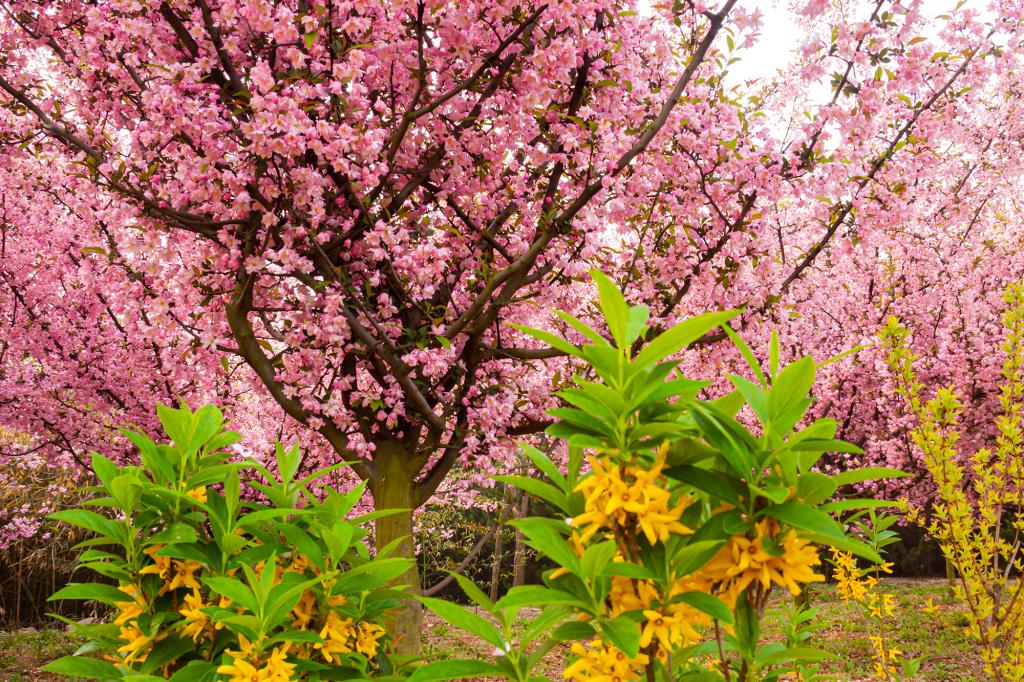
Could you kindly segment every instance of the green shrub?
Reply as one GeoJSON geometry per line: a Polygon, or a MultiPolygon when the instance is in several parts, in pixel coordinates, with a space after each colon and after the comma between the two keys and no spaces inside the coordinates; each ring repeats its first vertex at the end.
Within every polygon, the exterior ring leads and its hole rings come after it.
{"type": "Polygon", "coordinates": [[[369,516],[345,519],[363,493],[362,485],[345,494],[312,486],[335,466],[296,481],[301,456],[297,449],[276,448],[278,478],[260,463],[231,461],[235,455],[227,449],[241,437],[224,429],[222,415],[216,407],[170,409],[160,406],[157,413],[171,443],[157,444],[142,432],[122,431],[139,449],[142,466],[119,466],[95,453],[91,464],[101,484],[90,491],[98,495],[86,504],[107,513],[81,508],[54,513],[53,518],[93,531],[95,537],[83,543],[82,565],[116,584],[71,583],[50,598],[96,600],[114,608],[112,621],[78,628],[90,641],[78,653],[47,664],[45,670],[94,679],[253,680],[395,678],[396,665],[389,653],[392,644],[378,622],[401,594],[387,585],[408,569],[407,559],[389,558],[387,550],[371,558],[361,525],[369,516]],[[246,484],[263,503],[242,499],[243,473],[246,484]]]}
{"type": "MultiPolygon", "coordinates": [[[[557,565],[544,575],[544,585],[517,587],[495,602],[464,577],[461,587],[498,625],[452,603],[424,598],[425,606],[455,625],[495,646],[494,662],[460,661],[461,673],[525,682],[541,679],[533,672],[543,656],[561,642],[570,642],[572,655],[564,675],[571,680],[726,681],[777,680],[804,670],[829,654],[809,647],[798,636],[783,642],[765,642],[760,628],[770,593],[782,587],[796,596],[806,583],[820,580],[817,543],[881,562],[877,550],[851,536],[831,514],[887,503],[854,499],[831,501],[841,485],[902,473],[891,469],[862,469],[829,477],[813,468],[825,452],[860,452],[855,446],[835,439],[837,424],[833,419],[805,420],[819,363],[807,356],[782,367],[777,340],[774,336],[768,366],[763,369],[743,342],[724,326],[748,361],[752,379],[727,375],[736,390],[717,400],[700,400],[699,393],[711,383],[682,377],[672,356],[709,332],[726,324],[736,312],[708,313],[680,323],[648,341],[647,307],[629,306],[609,279],[595,272],[609,337],[564,312],[559,315],[588,341],[581,346],[542,330],[520,328],[578,360],[582,370],[570,387],[558,393],[566,406],[549,411],[558,420],[546,433],[568,444],[569,464],[565,472],[537,448],[523,448],[543,477],[499,476],[499,481],[519,487],[560,510],[556,518],[527,518],[514,522],[530,545],[557,565]],[[517,614],[527,606],[543,609],[521,633],[512,628],[517,614]],[[745,406],[760,424],[753,431],[735,417],[745,406]]],[[[422,668],[448,679],[456,662],[446,661],[422,668]]]]}

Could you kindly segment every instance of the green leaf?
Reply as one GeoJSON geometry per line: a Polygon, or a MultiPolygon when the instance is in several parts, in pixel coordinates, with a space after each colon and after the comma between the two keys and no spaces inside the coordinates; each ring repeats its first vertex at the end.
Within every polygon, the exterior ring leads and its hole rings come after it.
{"type": "Polygon", "coordinates": [[[725,375],[740,392],[755,414],[762,423],[766,423],[769,419],[768,400],[767,394],[756,384],[743,377],[730,374],[725,375]]]}
{"type": "Polygon", "coordinates": [[[844,534],[842,527],[824,512],[797,502],[789,502],[765,508],[765,513],[774,518],[796,528],[806,531],[802,535],[813,541],[855,554],[876,563],[881,563],[881,558],[876,551],[865,544],[849,538],[844,534]]]}
{"type": "Polygon", "coordinates": [[[844,536],[843,530],[839,524],[826,514],[808,505],[796,502],[788,502],[768,507],[764,510],[770,516],[794,527],[828,535],[844,536]]]}
{"type": "Polygon", "coordinates": [[[610,540],[603,542],[597,543],[587,547],[581,560],[581,570],[584,577],[593,579],[598,577],[604,567],[611,563],[615,555],[617,547],[615,541],[610,540]]]}
{"type": "Polygon", "coordinates": [[[223,423],[223,415],[220,409],[213,405],[207,405],[200,408],[193,416],[193,429],[192,436],[189,446],[189,451],[197,451],[202,447],[220,430],[223,423]]]}
{"type": "Polygon", "coordinates": [[[556,418],[586,432],[608,436],[613,433],[612,427],[606,423],[583,411],[572,408],[551,408],[546,413],[556,418]]]}
{"type": "Polygon", "coordinates": [[[520,447],[537,469],[544,473],[548,478],[560,487],[565,488],[565,478],[551,459],[545,454],[533,446],[523,443],[519,443],[520,447]]]}
{"type": "Polygon", "coordinates": [[[174,443],[184,452],[190,444],[193,431],[192,414],[187,408],[177,409],[158,404],[157,409],[158,418],[165,431],[174,443]]]}
{"type": "Polygon", "coordinates": [[[769,354],[769,372],[773,383],[777,374],[780,360],[780,346],[779,342],[778,331],[774,329],[771,331],[769,354]]]}
{"type": "Polygon", "coordinates": [[[475,603],[482,608],[489,611],[494,607],[494,604],[488,596],[470,579],[456,572],[451,573],[460,586],[464,593],[475,603]]]}
{"type": "Polygon", "coordinates": [[[653,580],[657,578],[656,574],[651,569],[635,564],[627,562],[611,562],[604,567],[602,574],[605,576],[617,576],[634,578],[640,580],[653,580]]]}
{"type": "Polygon", "coordinates": [[[721,312],[707,313],[693,317],[675,325],[650,341],[638,354],[633,362],[636,370],[656,363],[676,353],[703,336],[710,330],[723,324],[740,313],[737,309],[721,312]]]}
{"type": "Polygon", "coordinates": [[[529,477],[500,475],[491,477],[495,480],[515,487],[547,502],[564,511],[567,510],[568,504],[565,493],[549,484],[529,477]]]}
{"type": "Polygon", "coordinates": [[[554,311],[557,316],[568,324],[583,336],[589,339],[595,344],[610,347],[610,345],[605,337],[579,319],[569,314],[562,311],[554,311]]]}
{"type": "Polygon", "coordinates": [[[545,606],[557,604],[575,606],[584,604],[579,598],[565,591],[536,585],[525,585],[515,587],[509,590],[495,605],[495,610],[514,609],[532,606],[545,606]]]}
{"type": "Polygon", "coordinates": [[[672,558],[673,567],[678,576],[690,575],[706,564],[718,551],[723,546],[724,541],[720,539],[703,539],[693,541],[676,551],[672,558]]]}
{"type": "Polygon", "coordinates": [[[787,366],[773,379],[771,389],[768,395],[768,412],[771,420],[779,419],[793,406],[806,397],[813,385],[816,373],[816,365],[812,357],[805,356],[787,366]]]}
{"type": "Polygon", "coordinates": [[[112,605],[118,602],[128,602],[133,601],[131,597],[114,586],[101,583],[71,583],[62,588],[49,597],[47,601],[53,601],[65,599],[98,601],[103,603],[112,605]]]}
{"type": "Polygon", "coordinates": [[[109,492],[111,483],[117,474],[118,468],[112,461],[99,453],[94,452],[90,454],[92,467],[97,476],[109,492]]]}
{"type": "Polygon", "coordinates": [[[504,669],[493,664],[475,660],[445,660],[426,664],[416,669],[408,678],[408,682],[430,682],[441,680],[463,679],[468,678],[475,679],[486,676],[493,676],[504,677],[504,669]]]}
{"type": "Polygon", "coordinates": [[[628,322],[626,328],[626,336],[625,340],[627,345],[631,344],[644,332],[649,315],[649,308],[645,305],[639,304],[630,307],[628,313],[628,322]]]}
{"type": "Polygon", "coordinates": [[[281,443],[275,443],[275,456],[279,473],[283,482],[288,483],[292,481],[297,470],[301,462],[302,457],[297,444],[293,445],[290,449],[286,450],[281,443]]]}
{"type": "Polygon", "coordinates": [[[598,622],[599,628],[606,638],[629,658],[634,658],[639,654],[641,631],[637,622],[625,616],[620,616],[612,620],[602,620],[598,622]]]}
{"type": "Polygon", "coordinates": [[[707,404],[698,404],[692,409],[691,413],[707,442],[718,450],[737,476],[749,477],[754,464],[753,452],[757,446],[748,432],[731,418],[719,412],[707,404]]]}
{"type": "Polygon", "coordinates": [[[311,31],[304,34],[304,43],[307,50],[311,50],[316,42],[318,34],[316,31],[311,31]]]}
{"type": "Polygon", "coordinates": [[[685,603],[708,615],[717,620],[730,625],[733,621],[732,611],[726,603],[714,596],[703,592],[695,591],[691,591],[679,595],[676,599],[685,603]]]}
{"type": "Polygon", "coordinates": [[[709,494],[718,500],[726,501],[737,507],[742,507],[740,495],[732,480],[723,474],[700,467],[689,465],[682,465],[669,468],[664,471],[666,477],[676,480],[709,494]]]}
{"type": "Polygon", "coordinates": [[[176,672],[169,680],[169,682],[213,682],[216,678],[216,673],[217,665],[206,661],[193,660],[176,672]]]}
{"type": "Polygon", "coordinates": [[[580,349],[567,341],[558,336],[547,331],[513,323],[506,323],[511,327],[523,333],[533,337],[547,344],[553,348],[574,357],[582,357],[582,353],[580,349]]]}
{"type": "Polygon", "coordinates": [[[195,529],[185,523],[177,522],[165,530],[155,534],[146,540],[148,544],[164,544],[187,543],[195,543],[197,540],[195,529]]]}
{"type": "Polygon", "coordinates": [[[538,519],[529,518],[517,520],[508,524],[522,529],[527,544],[574,573],[578,574],[581,570],[580,560],[570,547],[564,536],[538,519]]]}
{"type": "Polygon", "coordinates": [[[630,314],[628,305],[625,300],[622,293],[613,281],[597,269],[592,269],[590,273],[598,288],[600,303],[609,331],[620,349],[628,347],[629,343],[627,332],[630,320],[630,314]]]}
{"type": "Polygon", "coordinates": [[[888,508],[897,507],[899,503],[888,500],[882,500],[863,498],[851,498],[838,500],[828,503],[819,507],[819,509],[827,513],[848,511],[854,509],[888,508]]]}
{"type": "Polygon", "coordinates": [[[316,566],[323,569],[323,553],[320,547],[312,537],[302,529],[295,525],[288,523],[281,522],[275,526],[285,537],[294,548],[309,559],[316,566]]]}
{"type": "Polygon", "coordinates": [[[147,674],[152,673],[168,663],[187,653],[195,650],[195,643],[191,640],[172,635],[156,643],[146,657],[141,669],[142,673],[147,674]]]}
{"type": "Polygon", "coordinates": [[[864,450],[853,444],[845,441],[834,439],[823,439],[807,438],[795,442],[789,447],[794,451],[827,452],[837,452],[853,454],[863,454],[864,450]]]}
{"type": "Polygon", "coordinates": [[[215,592],[220,595],[228,597],[234,602],[244,607],[252,612],[257,612],[257,607],[256,600],[251,589],[242,582],[236,579],[227,577],[206,577],[201,579],[203,583],[207,585],[215,592]]]}
{"type": "Polygon", "coordinates": [[[125,473],[115,477],[110,484],[110,490],[111,494],[117,502],[121,509],[127,512],[135,510],[141,497],[141,485],[139,479],[132,473],[125,473]]]}
{"type": "Polygon", "coordinates": [[[731,325],[722,325],[723,330],[740,352],[762,387],[766,387],[768,383],[759,362],[745,341],[741,338],[737,332],[732,329],[731,325]]]}
{"type": "Polygon", "coordinates": [[[124,676],[122,672],[112,664],[101,660],[84,656],[65,656],[41,667],[42,670],[58,674],[96,680],[103,680],[120,679],[124,676]]]}
{"type": "Polygon", "coordinates": [[[810,471],[799,476],[797,480],[797,498],[804,503],[811,505],[816,505],[827,500],[835,493],[837,486],[833,478],[816,471],[810,471]]]}
{"type": "Polygon", "coordinates": [[[480,637],[503,651],[506,643],[504,637],[494,624],[473,612],[457,604],[441,599],[426,597],[417,597],[425,606],[438,616],[455,627],[480,637]]]}
{"type": "Polygon", "coordinates": [[[117,542],[121,536],[119,524],[95,512],[81,509],[71,509],[54,512],[48,515],[48,517],[85,528],[117,542]]]}

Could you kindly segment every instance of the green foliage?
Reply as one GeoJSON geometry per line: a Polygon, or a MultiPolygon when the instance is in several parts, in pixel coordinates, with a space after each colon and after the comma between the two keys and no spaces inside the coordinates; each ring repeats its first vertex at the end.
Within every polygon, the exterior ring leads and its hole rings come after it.
{"type": "MultiPolygon", "coordinates": [[[[564,474],[548,456],[525,444],[522,448],[540,472],[536,478],[508,477],[503,479],[558,509],[564,519],[534,517],[513,522],[529,545],[558,565],[544,576],[544,585],[515,588],[493,605],[465,580],[464,589],[499,625],[485,634],[468,614],[428,601],[426,605],[455,626],[495,643],[494,675],[519,682],[538,679],[532,671],[544,653],[561,643],[570,643],[574,660],[565,673],[569,679],[776,680],[828,656],[796,637],[784,645],[762,645],[760,624],[770,591],[780,585],[797,594],[802,583],[821,579],[812,570],[819,561],[813,541],[879,561],[877,550],[850,535],[830,514],[830,499],[842,483],[903,474],[891,469],[876,469],[843,478],[829,476],[813,469],[825,452],[860,452],[854,445],[835,439],[836,421],[827,418],[804,423],[818,366],[809,356],[780,367],[778,339],[773,336],[768,369],[760,366],[751,351],[731,329],[727,331],[749,364],[753,379],[727,374],[735,390],[716,400],[701,399],[700,392],[711,383],[682,377],[673,355],[738,314],[730,311],[700,315],[652,336],[645,306],[629,306],[611,281],[595,271],[608,337],[567,314],[558,315],[589,341],[580,346],[542,330],[518,328],[582,361],[585,369],[558,395],[565,405],[550,411],[558,420],[547,432],[567,444],[568,466],[564,474]],[[541,615],[518,636],[510,627],[522,607],[528,605],[542,606],[541,615]],[[753,430],[736,416],[746,406],[759,423],[753,430]],[[717,661],[710,669],[702,664],[709,656],[717,661]]],[[[845,500],[844,508],[870,505],[872,501],[845,500]]]]}
{"type": "Polygon", "coordinates": [[[345,494],[313,487],[331,467],[297,480],[301,456],[297,448],[276,447],[277,476],[255,461],[235,462],[231,447],[241,435],[225,429],[219,409],[210,405],[193,412],[183,405],[179,410],[160,406],[157,413],[170,443],[158,443],[139,431],[121,430],[140,452],[141,466],[119,466],[97,453],[91,459],[99,482],[85,508],[56,512],[53,518],[91,531],[80,565],[114,583],[69,584],[50,598],[94,600],[113,607],[113,622],[77,627],[88,640],[76,655],[58,659],[45,667],[47,671],[92,679],[254,679],[246,675],[265,675],[264,679],[404,679],[388,652],[391,643],[377,622],[401,593],[387,585],[408,569],[408,561],[381,553],[371,559],[360,517],[347,518],[363,494],[363,485],[345,494]],[[258,491],[266,501],[252,501],[242,488],[258,491]]]}

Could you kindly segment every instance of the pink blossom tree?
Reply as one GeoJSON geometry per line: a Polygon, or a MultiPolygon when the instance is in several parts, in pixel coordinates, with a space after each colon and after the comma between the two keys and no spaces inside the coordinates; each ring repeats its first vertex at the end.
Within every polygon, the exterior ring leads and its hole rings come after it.
{"type": "MultiPolygon", "coordinates": [[[[4,0],[0,39],[4,139],[31,153],[60,213],[39,219],[102,238],[84,257],[82,348],[57,349],[41,361],[69,385],[83,363],[97,372],[93,395],[118,385],[142,404],[196,388],[198,396],[233,390],[216,376],[217,357],[244,363],[262,388],[249,404],[274,404],[367,482],[377,508],[415,509],[431,497],[459,461],[495,471],[512,451],[507,437],[541,428],[552,380],[570,370],[557,351],[531,344],[504,323],[539,321],[551,306],[586,316],[588,293],[579,276],[594,264],[612,271],[635,299],[650,304],[656,327],[695,312],[743,304],[748,327],[778,311],[814,275],[829,279],[832,248],[878,218],[877,204],[902,201],[903,187],[943,171],[928,159],[953,132],[955,113],[975,111],[977,88],[999,93],[1019,35],[1020,6],[1005,0],[997,24],[962,11],[943,20],[935,37],[922,39],[922,3],[875,3],[860,16],[837,16],[815,1],[802,8],[809,36],[798,71],[759,92],[729,87],[725,77],[735,46],[757,31],[756,17],[731,0],[646,5],[630,2],[352,2],[340,0],[4,0]],[[834,69],[830,97],[815,105],[808,95],[834,69]],[[101,332],[122,349],[109,355],[85,342],[101,332]],[[125,318],[146,314],[146,324],[124,328],[125,318]]],[[[21,281],[47,246],[45,232],[28,230],[24,208],[14,214],[25,256],[11,263],[11,281],[21,281]]],[[[411,555],[411,512],[378,519],[376,541],[411,555]]],[[[37,400],[60,401],[40,386],[9,402],[4,416],[37,400]]],[[[395,627],[413,644],[419,628],[412,610],[395,627]]],[[[50,320],[76,314],[62,297],[50,320]]],[[[705,357],[727,359],[726,351],[712,348],[705,357]]]]}

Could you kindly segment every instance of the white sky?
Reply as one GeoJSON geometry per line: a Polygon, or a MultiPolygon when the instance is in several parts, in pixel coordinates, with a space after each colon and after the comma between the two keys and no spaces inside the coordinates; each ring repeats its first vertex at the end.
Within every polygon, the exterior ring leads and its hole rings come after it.
{"type": "MultiPolygon", "coordinates": [[[[756,43],[741,50],[738,55],[742,59],[730,67],[729,80],[737,84],[749,79],[770,77],[790,63],[794,57],[794,52],[799,42],[800,33],[791,10],[789,0],[740,0],[739,5],[749,10],[760,9],[763,15],[761,31],[756,43]]],[[[957,4],[958,0],[924,0],[925,13],[934,16],[949,11],[957,4]]],[[[988,0],[967,0],[963,7],[973,7],[983,12],[988,4],[988,0]]]]}

